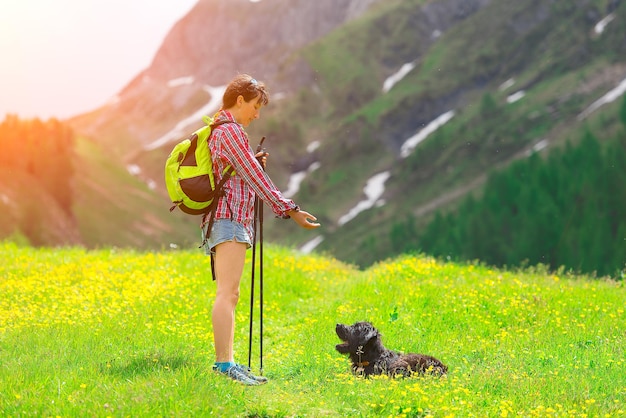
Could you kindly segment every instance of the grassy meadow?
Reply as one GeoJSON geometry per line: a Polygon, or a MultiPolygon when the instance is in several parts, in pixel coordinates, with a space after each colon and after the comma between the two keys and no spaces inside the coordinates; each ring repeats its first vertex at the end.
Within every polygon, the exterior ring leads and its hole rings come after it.
{"type": "MultiPolygon", "coordinates": [[[[38,249],[0,242],[0,416],[7,417],[327,417],[343,416],[358,417],[609,417],[626,415],[626,293],[624,282],[578,277],[561,272],[552,274],[539,267],[504,272],[476,263],[463,265],[439,262],[425,256],[405,256],[377,264],[363,272],[323,255],[303,255],[283,247],[265,246],[263,372],[271,381],[265,386],[245,387],[211,372],[213,356],[210,310],[215,291],[208,259],[198,251],[138,252],[114,249],[91,251],[78,248],[38,249]],[[349,323],[369,319],[380,330],[387,348],[435,355],[450,367],[447,377],[356,378],[350,372],[348,359],[335,351],[335,323],[349,323]]],[[[236,361],[247,364],[250,279],[247,267],[237,314],[236,361]]],[[[256,308],[252,368],[258,372],[258,312],[256,308]]]]}

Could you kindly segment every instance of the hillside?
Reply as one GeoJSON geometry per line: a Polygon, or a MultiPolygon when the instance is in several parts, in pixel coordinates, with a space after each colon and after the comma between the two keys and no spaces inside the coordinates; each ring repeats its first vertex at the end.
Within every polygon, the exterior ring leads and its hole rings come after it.
{"type": "MultiPolygon", "coordinates": [[[[517,2],[512,0],[365,1],[265,2],[202,0],[170,33],[150,67],[128,84],[111,105],[69,121],[77,132],[108,150],[119,168],[133,167],[141,193],[153,203],[144,207],[144,213],[123,202],[136,194],[120,193],[119,207],[106,217],[115,229],[130,231],[118,239],[132,245],[152,244],[166,238],[143,229],[143,219],[151,219],[149,230],[193,231],[185,217],[164,215],[168,205],[163,193],[162,164],[174,141],[200,124],[200,116],[216,109],[221,89],[236,72],[249,72],[268,83],[275,99],[250,130],[253,141],[265,134],[271,155],[268,171],[283,190],[294,184],[294,199],[323,222],[319,237],[272,220],[266,222],[266,240],[299,247],[315,238],[315,249],[363,266],[393,254],[389,236],[394,223],[414,216],[418,228],[427,224],[436,210],[452,210],[467,193],[480,194],[487,175],[534,151],[544,153],[569,141],[577,141],[582,130],[591,129],[599,139],[612,137],[619,127],[614,100],[624,94],[619,88],[626,75],[625,27],[617,23],[626,17],[626,4],[616,0],[566,0],[517,2]],[[363,192],[370,179],[378,190],[363,192]],[[156,185],[155,193],[142,184],[156,185]],[[237,32],[237,38],[223,35],[237,32]]],[[[102,230],[89,232],[99,244],[107,245],[111,237],[102,230]]],[[[84,214],[96,209],[86,198],[84,214]]],[[[93,193],[98,189],[92,184],[86,187],[93,193]]]]}
{"type": "Polygon", "coordinates": [[[41,186],[38,180],[25,173],[0,169],[1,178],[10,178],[11,182],[0,182],[0,205],[3,215],[0,225],[0,238],[9,237],[38,246],[84,245],[90,248],[109,246],[160,249],[173,245],[180,246],[190,246],[200,241],[198,223],[192,218],[184,218],[176,228],[172,225],[172,215],[166,210],[155,210],[167,207],[167,201],[129,173],[96,144],[83,138],[77,140],[72,183],[73,200],[70,214],[64,210],[52,194],[41,186]]]}
{"type": "Polygon", "coordinates": [[[171,245],[188,247],[199,243],[199,221],[194,217],[179,218],[178,222],[172,222],[173,216],[168,210],[168,201],[159,194],[155,194],[151,188],[129,173],[128,169],[117,164],[110,154],[91,141],[80,139],[76,148],[81,162],[76,168],[77,172],[74,187],[76,198],[74,212],[84,244],[90,248],[115,246],[150,249],[164,249],[171,245]]]}
{"type": "MultiPolygon", "coordinates": [[[[323,164],[315,173],[313,200],[320,202],[319,196],[332,203],[331,221],[338,218],[363,197],[359,189],[333,179],[362,179],[360,185],[377,173],[388,172],[389,176],[375,209],[327,234],[319,248],[351,261],[368,264],[367,258],[389,255],[389,225],[412,214],[423,225],[436,208],[449,209],[456,199],[481,186],[489,171],[504,167],[533,150],[544,153],[568,140],[577,141],[586,126],[602,137],[618,128],[616,105],[608,104],[589,114],[585,112],[596,100],[617,87],[626,75],[624,64],[617,59],[623,44],[606,44],[614,40],[608,30],[621,30],[610,26],[601,34],[595,32],[592,16],[603,15],[586,1],[568,5],[563,2],[552,2],[549,7],[543,2],[503,2],[491,3],[441,35],[424,56],[398,62],[395,68],[401,68],[401,62],[412,63],[416,66],[386,94],[373,97],[344,118],[331,139],[318,152],[334,156],[332,164],[323,164]],[[421,140],[413,152],[403,155],[401,146],[433,125],[443,116],[448,116],[448,120],[421,140]]],[[[342,89],[363,92],[362,80],[372,80],[382,87],[375,65],[357,55],[362,49],[350,45],[345,47],[368,72],[353,82],[344,80],[342,89]]],[[[362,45],[368,45],[366,57],[390,48],[388,38],[374,30],[362,45]]],[[[356,36],[347,30],[340,39],[332,39],[318,47],[319,54],[310,54],[320,61],[334,50],[334,45],[344,45],[356,36]]],[[[333,81],[341,69],[336,66],[320,72],[321,76],[333,81]]],[[[388,18],[397,24],[408,11],[393,10],[388,18]]],[[[385,28],[382,17],[371,28],[385,28]]],[[[405,35],[410,27],[393,27],[405,35]]],[[[337,89],[331,81],[328,90],[337,89]]]]}
{"type": "Polygon", "coordinates": [[[0,237],[3,239],[8,237],[20,242],[28,242],[34,245],[78,245],[83,243],[76,221],[73,217],[64,210],[54,198],[42,186],[38,180],[25,173],[16,172],[0,167],[0,178],[12,180],[8,182],[0,182],[0,210],[2,214],[2,220],[0,224],[0,237]]]}

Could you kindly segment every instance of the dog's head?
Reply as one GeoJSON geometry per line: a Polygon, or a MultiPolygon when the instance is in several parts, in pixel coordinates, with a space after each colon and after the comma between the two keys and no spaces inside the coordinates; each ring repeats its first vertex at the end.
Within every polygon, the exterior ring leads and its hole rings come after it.
{"type": "Polygon", "coordinates": [[[336,324],[336,331],[337,335],[342,341],[342,343],[336,345],[336,350],[343,354],[354,354],[361,350],[369,344],[376,342],[379,339],[380,335],[377,329],[370,322],[358,322],[352,325],[336,324]]]}

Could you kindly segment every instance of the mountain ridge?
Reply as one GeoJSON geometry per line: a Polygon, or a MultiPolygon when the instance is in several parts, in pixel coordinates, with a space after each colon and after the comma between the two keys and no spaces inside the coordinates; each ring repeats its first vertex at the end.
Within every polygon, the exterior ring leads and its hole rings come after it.
{"type": "MultiPolygon", "coordinates": [[[[268,221],[266,239],[299,247],[315,239],[319,248],[356,264],[390,255],[388,232],[394,220],[412,216],[423,226],[436,209],[453,210],[456,201],[468,193],[478,193],[487,173],[533,151],[543,153],[562,144],[584,128],[610,132],[616,126],[609,113],[615,106],[608,103],[579,121],[577,116],[626,78],[624,29],[615,23],[626,17],[625,5],[618,0],[532,1],[520,3],[509,0],[370,1],[272,2],[202,0],[174,26],[150,66],[122,89],[116,102],[68,121],[78,133],[102,146],[122,166],[133,167],[138,179],[150,185],[167,207],[162,181],[162,163],[172,143],[144,150],[219,96],[219,90],[236,72],[249,72],[268,83],[274,100],[249,130],[251,141],[267,135],[272,156],[268,170],[281,189],[286,190],[291,176],[300,176],[295,199],[322,220],[324,239],[268,221]],[[350,222],[338,222],[363,200],[367,180],[388,170],[382,195],[350,222]],[[235,38],[218,42],[215,35],[237,30],[235,38]],[[446,114],[448,118],[426,134],[424,128],[446,114]],[[421,135],[414,146],[406,145],[409,139],[421,135]],[[391,86],[385,82],[404,69],[391,86]],[[215,55],[228,57],[225,61],[214,60],[215,55]],[[241,49],[229,55],[241,43],[241,49]]],[[[174,241],[189,233],[191,227],[178,228],[179,222],[194,223],[171,215],[174,241]]],[[[191,119],[189,126],[181,126],[181,136],[202,124],[191,119]]],[[[164,209],[155,207],[149,210],[156,214],[164,209]]]]}

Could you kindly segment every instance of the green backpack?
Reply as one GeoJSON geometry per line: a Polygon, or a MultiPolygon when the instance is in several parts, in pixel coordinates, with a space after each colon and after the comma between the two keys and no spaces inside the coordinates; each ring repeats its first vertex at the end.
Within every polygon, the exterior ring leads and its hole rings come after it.
{"type": "Polygon", "coordinates": [[[193,215],[203,215],[211,212],[215,208],[217,201],[222,194],[223,184],[236,172],[229,164],[224,171],[221,181],[216,185],[213,170],[212,160],[208,144],[212,129],[224,123],[233,123],[229,121],[223,121],[215,123],[211,117],[204,116],[203,121],[207,124],[193,133],[186,139],[178,143],[171,152],[165,163],[165,183],[170,199],[174,205],[170,209],[170,213],[177,207],[185,213],[193,215]]]}

